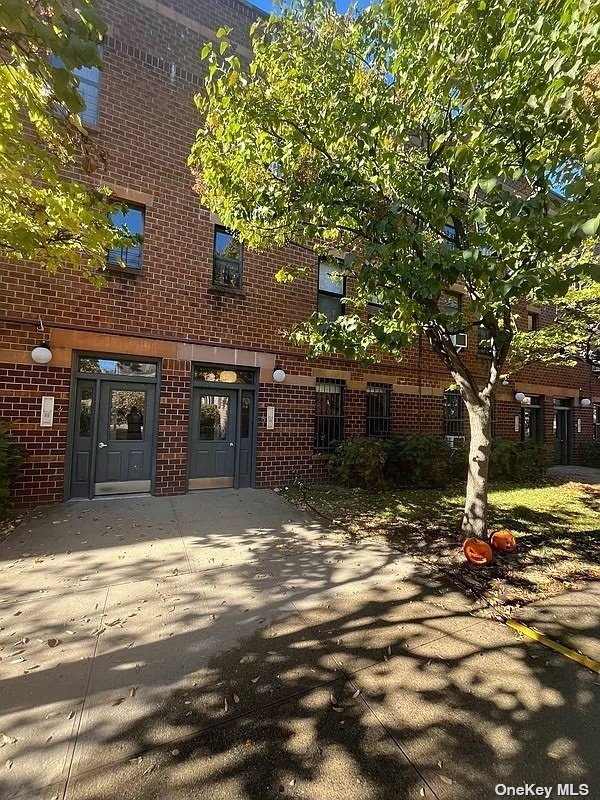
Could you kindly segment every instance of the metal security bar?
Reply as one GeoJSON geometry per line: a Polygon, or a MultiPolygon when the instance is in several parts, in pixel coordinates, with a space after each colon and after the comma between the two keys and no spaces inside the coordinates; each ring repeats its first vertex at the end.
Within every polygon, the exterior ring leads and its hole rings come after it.
{"type": "Polygon", "coordinates": [[[391,385],[382,383],[367,383],[367,402],[366,435],[372,437],[386,437],[390,435],[391,412],[391,385]]]}
{"type": "Polygon", "coordinates": [[[443,433],[447,437],[465,436],[464,406],[461,395],[459,390],[445,390],[443,398],[443,433]]]}
{"type": "Polygon", "coordinates": [[[336,379],[327,379],[317,378],[316,387],[315,445],[315,451],[319,453],[330,452],[334,442],[342,440],[344,433],[344,403],[345,381],[336,379]]]}

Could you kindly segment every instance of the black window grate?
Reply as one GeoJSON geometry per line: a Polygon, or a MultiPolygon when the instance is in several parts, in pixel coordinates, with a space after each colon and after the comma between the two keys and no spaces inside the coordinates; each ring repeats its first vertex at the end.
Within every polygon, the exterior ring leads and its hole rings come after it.
{"type": "Polygon", "coordinates": [[[344,430],[344,407],[345,381],[336,379],[325,379],[317,378],[316,387],[315,440],[315,451],[321,453],[331,452],[334,442],[343,440],[344,430]]]}
{"type": "Polygon", "coordinates": [[[390,384],[378,383],[367,383],[367,402],[366,435],[372,437],[386,437],[390,435],[391,415],[391,399],[392,393],[390,384]]]}
{"type": "Polygon", "coordinates": [[[460,437],[465,435],[464,405],[461,394],[459,390],[445,390],[443,398],[443,432],[446,437],[460,437]]]}

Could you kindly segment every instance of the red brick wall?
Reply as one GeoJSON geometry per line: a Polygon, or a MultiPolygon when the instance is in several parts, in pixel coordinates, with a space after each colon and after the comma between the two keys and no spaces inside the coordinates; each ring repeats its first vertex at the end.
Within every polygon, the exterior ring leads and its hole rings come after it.
{"type": "Polygon", "coordinates": [[[9,421],[13,437],[25,447],[26,461],[23,468],[23,474],[16,487],[19,500],[24,503],[41,502],[56,502],[63,498],[64,467],[66,454],[66,439],[70,374],[70,369],[45,366],[0,364],[0,419],[9,421]],[[45,395],[55,396],[54,423],[51,428],[43,428],[39,426],[41,406],[41,398],[45,395]]]}
{"type": "MultiPolygon", "coordinates": [[[[353,385],[374,374],[399,386],[392,400],[392,432],[442,433],[441,391],[451,380],[425,341],[405,354],[401,362],[366,368],[339,357],[308,363],[300,350],[289,345],[288,332],[316,309],[317,259],[303,248],[245,254],[243,291],[235,296],[212,289],[213,223],[207,210],[199,208],[186,160],[200,121],[192,99],[202,84],[203,68],[197,56],[204,42],[221,24],[233,27],[232,40],[243,49],[248,47],[248,27],[258,13],[235,0],[166,0],[162,6],[143,0],[102,0],[101,9],[111,29],[105,43],[98,130],[92,134],[108,153],[108,169],[102,178],[120,194],[144,198],[146,207],[143,267],[139,275],[109,274],[106,287],[94,290],[71,269],[53,276],[34,263],[0,263],[0,318],[37,320],[40,315],[50,332],[64,329],[138,335],[140,358],[149,353],[153,342],[175,340],[227,346],[273,353],[293,380],[294,376],[311,377],[314,369],[344,372],[349,382],[346,397],[346,434],[355,435],[365,432],[365,391],[353,385]],[[310,267],[309,273],[291,284],[276,284],[274,274],[282,265],[293,263],[310,267]]],[[[18,495],[25,500],[51,501],[62,498],[71,351],[56,357],[53,366],[37,368],[28,363],[29,353],[40,337],[33,327],[11,322],[0,333],[0,417],[14,420],[13,429],[30,453],[18,495]],[[51,430],[39,429],[39,404],[44,392],[56,396],[55,425],[51,430]]],[[[314,387],[263,383],[260,388],[257,484],[272,485],[299,478],[313,480],[324,475],[324,460],[313,453],[314,387]],[[270,403],[276,406],[276,431],[266,431],[265,410],[270,403]]],[[[190,362],[168,357],[164,359],[159,407],[156,493],[165,494],[186,491],[190,382],[190,362]]],[[[600,381],[583,368],[534,367],[511,379],[510,396],[520,381],[545,387],[574,387],[586,394],[600,394],[600,381]]],[[[498,403],[498,435],[513,436],[517,405],[509,399],[498,403]]],[[[484,372],[486,361],[476,354],[476,337],[471,335],[467,361],[477,374],[484,372]]],[[[591,410],[576,409],[584,427],[576,442],[591,435],[591,410]]],[[[546,432],[548,442],[552,443],[551,395],[548,390],[546,432]]],[[[552,313],[543,310],[542,323],[552,313]]]]}

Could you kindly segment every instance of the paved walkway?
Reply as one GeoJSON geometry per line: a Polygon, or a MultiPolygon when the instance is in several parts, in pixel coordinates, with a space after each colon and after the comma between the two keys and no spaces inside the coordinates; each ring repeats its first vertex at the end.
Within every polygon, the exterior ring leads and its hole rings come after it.
{"type": "Polygon", "coordinates": [[[0,797],[33,800],[270,800],[275,797],[320,800],[403,800],[409,798],[492,800],[495,784],[595,783],[589,797],[599,796],[598,676],[537,645],[517,638],[506,626],[472,616],[470,602],[380,543],[355,541],[325,530],[271,492],[222,490],[171,498],[120,499],[68,504],[34,513],[0,545],[0,797]]]}
{"type": "Polygon", "coordinates": [[[600,484],[600,469],[582,466],[568,466],[556,465],[547,470],[547,475],[569,478],[577,482],[595,485],[600,484]]]}
{"type": "Polygon", "coordinates": [[[600,581],[590,581],[580,589],[565,592],[519,609],[513,616],[518,620],[532,626],[541,632],[570,648],[600,662],[600,581]]]}

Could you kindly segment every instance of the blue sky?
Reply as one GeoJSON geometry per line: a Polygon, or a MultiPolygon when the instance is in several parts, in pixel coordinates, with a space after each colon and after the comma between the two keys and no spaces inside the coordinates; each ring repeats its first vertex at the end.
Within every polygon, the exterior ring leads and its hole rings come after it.
{"type": "MultiPolygon", "coordinates": [[[[268,12],[272,10],[273,4],[270,0],[248,0],[253,5],[257,6],[268,12]]],[[[350,3],[350,0],[337,0],[336,4],[339,10],[345,11],[350,3]]]]}

